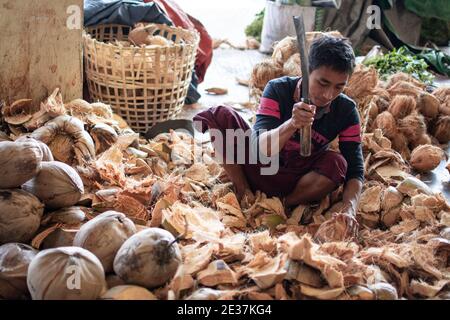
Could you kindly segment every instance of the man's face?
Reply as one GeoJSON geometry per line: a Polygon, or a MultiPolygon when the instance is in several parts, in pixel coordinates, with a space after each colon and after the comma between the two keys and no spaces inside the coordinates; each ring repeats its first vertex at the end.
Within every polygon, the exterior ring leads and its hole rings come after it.
{"type": "Polygon", "coordinates": [[[343,92],[345,86],[349,78],[349,74],[336,71],[331,68],[327,66],[323,66],[313,71],[310,75],[309,94],[311,103],[319,107],[323,107],[327,105],[333,101],[339,94],[343,92]]]}

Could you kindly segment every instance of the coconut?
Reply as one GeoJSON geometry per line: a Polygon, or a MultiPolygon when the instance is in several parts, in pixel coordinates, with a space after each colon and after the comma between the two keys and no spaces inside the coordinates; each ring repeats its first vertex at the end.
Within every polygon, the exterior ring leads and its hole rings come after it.
{"type": "Polygon", "coordinates": [[[38,140],[36,140],[27,136],[22,136],[15,140],[15,142],[27,142],[36,144],[38,146],[42,153],[42,161],[54,161],[54,158],[50,149],[46,144],[38,140]]]}
{"type": "Polygon", "coordinates": [[[34,108],[32,103],[32,99],[21,99],[12,103],[10,106],[6,106],[2,108],[2,112],[3,118],[5,122],[11,125],[19,125],[23,124],[31,119],[33,112],[34,108]]]}
{"type": "Polygon", "coordinates": [[[175,239],[170,232],[159,228],[149,228],[139,232],[132,236],[122,245],[117,254],[114,261],[114,272],[127,283],[140,285],[147,288],[152,288],[160,286],[166,283],[172,279],[181,263],[181,253],[178,244],[174,243],[175,239]]]}
{"type": "Polygon", "coordinates": [[[440,116],[433,129],[433,136],[440,142],[438,143],[444,144],[448,143],[450,140],[450,116],[440,116]]]}
{"type": "Polygon", "coordinates": [[[438,147],[428,144],[425,145],[421,145],[414,149],[411,154],[410,163],[413,168],[419,171],[425,172],[430,171],[436,168],[444,157],[444,151],[438,147]]]}
{"type": "Polygon", "coordinates": [[[120,285],[122,286],[117,286],[110,289],[105,293],[101,297],[102,300],[158,300],[150,291],[145,288],[137,286],[131,285],[120,285]]]}
{"type": "Polygon", "coordinates": [[[373,94],[376,87],[378,83],[378,73],[374,67],[366,67],[358,64],[348,82],[344,92],[349,96],[357,100],[373,94]]]}
{"type": "Polygon", "coordinates": [[[82,208],[83,207],[73,206],[71,207],[63,208],[56,211],[51,212],[44,217],[41,222],[42,225],[56,224],[58,223],[66,225],[80,225],[86,219],[86,215],[82,208]]]}
{"type": "Polygon", "coordinates": [[[296,76],[301,76],[301,67],[300,54],[298,53],[294,53],[283,65],[283,71],[284,75],[289,76],[298,77],[296,76]]]}
{"type": "Polygon", "coordinates": [[[39,227],[44,208],[44,206],[34,195],[19,189],[8,190],[0,189],[0,244],[12,242],[21,242],[25,243],[31,240],[31,239],[37,231],[39,227]]]}
{"type": "Polygon", "coordinates": [[[16,142],[2,141],[0,144],[0,188],[15,188],[19,187],[24,183],[35,176],[40,169],[42,157],[42,152],[38,145],[30,142],[16,142]]]}
{"type": "Polygon", "coordinates": [[[86,300],[97,299],[106,285],[104,271],[101,263],[95,255],[85,249],[77,247],[60,247],[62,248],[50,249],[41,251],[31,262],[28,269],[27,282],[28,288],[34,300],[86,300]]]}
{"type": "Polygon", "coordinates": [[[113,145],[118,140],[118,136],[115,130],[111,127],[107,125],[102,123],[98,123],[91,129],[90,133],[93,139],[95,144],[96,154],[99,154],[103,152],[113,145]]]}
{"type": "Polygon", "coordinates": [[[388,90],[391,96],[402,95],[408,95],[414,97],[416,100],[424,91],[420,88],[419,88],[412,83],[405,81],[399,81],[392,85],[388,90]]]}
{"type": "Polygon", "coordinates": [[[393,149],[400,153],[403,158],[403,159],[408,160],[410,157],[410,151],[408,147],[408,140],[404,134],[399,132],[395,135],[395,136],[391,138],[392,146],[393,149]]]}
{"type": "Polygon", "coordinates": [[[51,150],[53,155],[56,160],[64,162],[70,165],[75,164],[81,165],[92,160],[95,156],[95,148],[94,143],[91,137],[84,129],[84,124],[80,119],[66,115],[61,115],[49,121],[43,126],[32,132],[29,136],[34,139],[39,140],[47,144],[51,150]]]}
{"type": "Polygon", "coordinates": [[[283,66],[288,60],[291,56],[298,52],[297,39],[293,37],[288,36],[283,39],[275,44],[272,56],[273,61],[279,65],[279,66],[283,66]]]}
{"type": "Polygon", "coordinates": [[[425,122],[424,117],[416,112],[414,112],[404,118],[399,120],[398,123],[399,131],[403,133],[407,138],[410,143],[414,143],[418,144],[423,135],[426,134],[427,127],[425,122]]]}
{"type": "Polygon", "coordinates": [[[137,232],[134,223],[122,213],[114,211],[106,211],[88,222],[82,226],[76,235],[74,240],[73,245],[82,247],[88,250],[97,256],[101,262],[106,273],[112,272],[114,259],[117,252],[125,241],[131,236],[137,232]]]}
{"type": "Polygon", "coordinates": [[[9,243],[0,246],[0,299],[25,299],[29,296],[26,279],[28,268],[31,261],[36,255],[38,251],[27,245],[19,243],[9,243]]]}
{"type": "Polygon", "coordinates": [[[431,137],[426,133],[424,133],[416,139],[417,140],[412,141],[410,145],[413,149],[418,147],[418,146],[430,144],[432,143],[431,137]]]}
{"type": "Polygon", "coordinates": [[[417,80],[409,74],[401,72],[399,72],[394,74],[389,77],[387,83],[386,88],[390,88],[397,83],[401,81],[409,82],[410,83],[416,87],[420,89],[425,89],[426,85],[421,82],[417,80]]]}
{"type": "Polygon", "coordinates": [[[439,109],[440,103],[438,99],[434,96],[428,93],[424,92],[419,96],[419,98],[417,104],[417,108],[420,112],[423,115],[428,118],[434,119],[439,113],[439,109]]]}
{"type": "Polygon", "coordinates": [[[397,127],[395,119],[392,114],[388,111],[384,111],[376,117],[374,124],[374,127],[382,130],[383,135],[389,138],[392,138],[396,136],[397,132],[397,127]]]}
{"type": "Polygon", "coordinates": [[[414,98],[410,96],[402,95],[398,95],[393,98],[393,99],[389,106],[388,111],[393,115],[396,120],[401,119],[408,115],[412,113],[413,109],[414,111],[416,107],[416,102],[414,98]]]}
{"type": "Polygon", "coordinates": [[[80,199],[84,192],[84,187],[81,179],[77,172],[71,167],[62,162],[54,161],[42,163],[41,169],[37,176],[25,183],[22,187],[25,190],[37,196],[45,204],[47,208],[56,209],[75,205],[80,199]]]}
{"type": "Polygon", "coordinates": [[[436,97],[443,106],[447,108],[450,108],[450,89],[447,85],[446,87],[442,87],[438,88],[432,92],[432,95],[436,97]]]}
{"type": "Polygon", "coordinates": [[[265,60],[256,64],[253,68],[251,77],[249,83],[250,87],[256,88],[263,91],[267,83],[271,80],[283,76],[283,69],[275,64],[275,63],[269,60],[265,60]]]}

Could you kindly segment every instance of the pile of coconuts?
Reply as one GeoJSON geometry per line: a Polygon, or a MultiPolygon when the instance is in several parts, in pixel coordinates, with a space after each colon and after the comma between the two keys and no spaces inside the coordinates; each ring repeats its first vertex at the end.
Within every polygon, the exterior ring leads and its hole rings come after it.
{"type": "Polygon", "coordinates": [[[418,172],[428,172],[434,170],[446,156],[443,150],[450,140],[450,89],[445,87],[441,88],[428,87],[408,74],[398,73],[389,77],[387,81],[381,81],[376,70],[372,67],[366,67],[362,65],[358,65],[351,77],[344,92],[357,102],[364,133],[370,133],[380,128],[384,136],[391,140],[393,150],[398,152],[409,165],[418,172]]]}
{"type": "Polygon", "coordinates": [[[181,253],[175,238],[172,234],[165,230],[157,228],[148,228],[138,232],[134,223],[122,213],[114,211],[107,211],[87,221],[87,217],[82,207],[75,206],[84,194],[83,182],[75,169],[64,163],[55,161],[49,148],[42,142],[27,138],[0,142],[0,299],[107,299],[156,299],[148,289],[161,286],[171,280],[181,263],[181,253]]]}

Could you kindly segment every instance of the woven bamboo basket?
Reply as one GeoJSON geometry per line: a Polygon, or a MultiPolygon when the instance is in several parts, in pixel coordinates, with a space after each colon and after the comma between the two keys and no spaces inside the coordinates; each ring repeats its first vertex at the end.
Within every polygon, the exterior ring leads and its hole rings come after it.
{"type": "Polygon", "coordinates": [[[83,33],[83,39],[86,75],[90,94],[92,98],[110,104],[115,113],[124,118],[132,129],[139,132],[145,132],[156,123],[176,117],[182,110],[190,82],[200,37],[198,33],[180,28],[157,24],[150,24],[148,30],[149,34],[162,36],[172,41],[170,45],[152,45],[139,47],[131,45],[126,41],[132,27],[120,25],[103,25],[87,28],[83,33]]]}

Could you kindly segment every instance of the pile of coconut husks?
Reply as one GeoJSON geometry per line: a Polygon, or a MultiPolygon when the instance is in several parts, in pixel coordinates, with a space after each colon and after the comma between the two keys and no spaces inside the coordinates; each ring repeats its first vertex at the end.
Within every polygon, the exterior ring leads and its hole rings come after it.
{"type": "Polygon", "coordinates": [[[90,103],[80,99],[64,103],[58,88],[39,107],[25,99],[1,106],[0,144],[0,299],[351,299],[450,299],[450,269],[448,265],[450,249],[450,207],[443,195],[434,193],[414,175],[435,169],[444,156],[442,146],[450,141],[450,88],[438,89],[429,93],[422,84],[403,74],[394,75],[387,83],[379,81],[375,70],[358,67],[345,91],[358,102],[364,127],[363,144],[366,168],[366,180],[357,213],[358,233],[348,237],[344,218],[336,212],[341,190],[324,199],[318,207],[299,206],[287,217],[281,201],[258,192],[253,203],[246,199],[239,203],[220,165],[213,160],[210,144],[195,142],[191,136],[173,131],[147,141],[133,131],[102,102],[90,103]],[[303,215],[310,215],[311,224],[299,225],[303,215]]]}

